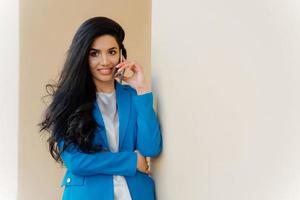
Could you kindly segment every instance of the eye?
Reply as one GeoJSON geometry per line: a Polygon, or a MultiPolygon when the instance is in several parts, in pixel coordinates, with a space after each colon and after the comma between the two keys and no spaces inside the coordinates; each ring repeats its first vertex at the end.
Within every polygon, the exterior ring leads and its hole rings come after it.
{"type": "Polygon", "coordinates": [[[109,54],[114,55],[116,54],[116,51],[115,50],[111,50],[110,52],[109,50],[109,54]]]}
{"type": "Polygon", "coordinates": [[[90,56],[94,57],[98,56],[98,52],[94,51],[91,51],[90,54],[90,56]]]}

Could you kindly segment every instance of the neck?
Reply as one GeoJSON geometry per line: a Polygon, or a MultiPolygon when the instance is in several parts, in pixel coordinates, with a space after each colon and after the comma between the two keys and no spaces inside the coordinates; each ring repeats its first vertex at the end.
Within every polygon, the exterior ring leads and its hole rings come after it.
{"type": "Polygon", "coordinates": [[[95,85],[96,83],[96,88],[97,92],[112,93],[115,89],[114,84],[114,80],[110,81],[112,82],[96,82],[95,85]]]}

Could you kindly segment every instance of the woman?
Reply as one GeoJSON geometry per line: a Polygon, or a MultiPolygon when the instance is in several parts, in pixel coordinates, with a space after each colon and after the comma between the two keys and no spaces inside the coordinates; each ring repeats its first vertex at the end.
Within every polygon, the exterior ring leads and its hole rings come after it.
{"type": "Polygon", "coordinates": [[[161,153],[162,143],[160,126],[153,108],[153,95],[148,84],[145,79],[142,67],[135,62],[126,60],[127,54],[123,42],[125,35],[124,31],[118,23],[106,17],[94,17],[84,22],[77,31],[70,46],[64,66],[56,86],[48,84],[53,90],[51,103],[45,113],[45,117],[40,124],[40,131],[46,131],[51,134],[48,140],[50,153],[55,160],[65,166],[67,170],[62,182],[64,189],[62,200],[155,200],[155,189],[154,182],[150,174],[149,166],[145,157],[156,157],[161,153]],[[119,83],[121,73],[124,69],[133,71],[133,75],[129,77],[124,76],[125,85],[119,83]]]}

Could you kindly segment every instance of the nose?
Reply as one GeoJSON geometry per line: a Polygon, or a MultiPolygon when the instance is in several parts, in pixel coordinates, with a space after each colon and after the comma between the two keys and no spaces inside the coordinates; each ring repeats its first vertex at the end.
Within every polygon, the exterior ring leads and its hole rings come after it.
{"type": "Polygon", "coordinates": [[[103,54],[100,59],[100,65],[105,66],[109,65],[108,64],[108,60],[106,55],[104,54],[103,54]]]}

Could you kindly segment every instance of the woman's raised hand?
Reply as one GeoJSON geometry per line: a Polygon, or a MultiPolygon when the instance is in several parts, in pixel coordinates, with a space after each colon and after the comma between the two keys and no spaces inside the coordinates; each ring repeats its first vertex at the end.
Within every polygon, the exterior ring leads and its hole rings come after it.
{"type": "Polygon", "coordinates": [[[128,61],[123,57],[123,62],[120,63],[116,66],[117,70],[116,76],[117,75],[121,73],[123,69],[130,69],[133,73],[134,74],[130,77],[123,76],[125,77],[122,79],[132,87],[134,88],[139,92],[145,92],[151,90],[149,85],[145,79],[144,73],[142,68],[137,62],[133,61],[128,61]]]}

